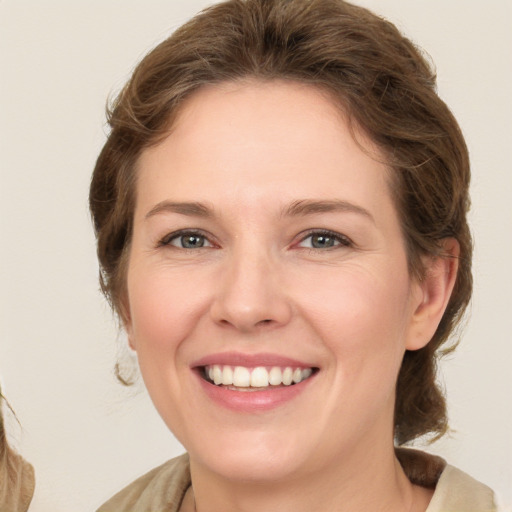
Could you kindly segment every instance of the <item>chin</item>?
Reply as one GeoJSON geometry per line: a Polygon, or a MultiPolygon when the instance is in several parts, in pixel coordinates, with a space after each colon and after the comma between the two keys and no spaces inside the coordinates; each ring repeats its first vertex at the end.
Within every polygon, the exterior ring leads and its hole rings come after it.
{"type": "Polygon", "coordinates": [[[193,449],[189,450],[191,458],[212,472],[223,478],[233,481],[269,482],[288,479],[297,474],[308,465],[307,449],[298,452],[297,447],[302,445],[298,441],[286,440],[283,435],[274,436],[264,435],[245,435],[230,435],[228,442],[216,444],[215,449],[209,449],[204,445],[196,453],[193,449]]]}
{"type": "Polygon", "coordinates": [[[283,481],[289,479],[298,472],[296,469],[302,465],[296,460],[291,460],[279,455],[265,456],[260,454],[256,456],[252,455],[234,453],[227,456],[223,455],[220,461],[218,457],[211,461],[203,461],[209,466],[209,470],[224,478],[234,482],[272,482],[283,481]]]}

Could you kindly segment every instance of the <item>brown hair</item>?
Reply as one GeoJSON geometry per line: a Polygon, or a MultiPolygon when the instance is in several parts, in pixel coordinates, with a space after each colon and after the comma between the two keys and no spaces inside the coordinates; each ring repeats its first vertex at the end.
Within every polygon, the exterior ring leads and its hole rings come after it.
{"type": "Polygon", "coordinates": [[[447,429],[445,400],[436,382],[436,363],[440,349],[459,322],[470,299],[472,287],[471,266],[472,244],[466,218],[469,202],[468,191],[470,175],[467,148],[456,120],[437,94],[435,73],[419,50],[390,23],[366,10],[341,0],[228,0],[203,11],[150,52],[141,62],[107,114],[111,131],[95,167],[90,192],[90,205],[97,237],[101,288],[122,319],[127,255],[130,242],[135,199],[135,164],[142,151],[165,136],[185,99],[194,91],[207,84],[251,78],[262,80],[285,79],[309,84],[327,91],[338,101],[353,123],[364,130],[382,151],[393,173],[392,187],[406,242],[411,273],[421,280],[423,273],[420,256],[425,254],[442,257],[440,240],[455,237],[460,245],[459,273],[449,304],[435,335],[425,348],[405,354],[397,384],[395,415],[395,438],[399,445],[427,433],[442,435],[447,429]]]}

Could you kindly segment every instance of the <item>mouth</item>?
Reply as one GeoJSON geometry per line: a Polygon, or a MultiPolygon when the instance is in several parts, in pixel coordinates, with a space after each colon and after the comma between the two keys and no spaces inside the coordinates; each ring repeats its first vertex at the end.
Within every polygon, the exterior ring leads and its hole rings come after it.
{"type": "Polygon", "coordinates": [[[208,399],[207,403],[221,406],[237,413],[258,414],[285,406],[303,396],[314,400],[314,395],[309,391],[321,368],[307,362],[272,353],[254,353],[226,352],[211,354],[191,363],[191,368],[197,377],[200,387],[208,399]]]}
{"type": "Polygon", "coordinates": [[[312,367],[274,366],[260,366],[252,367],[215,364],[203,366],[199,368],[201,377],[208,382],[216,386],[243,392],[252,391],[266,391],[293,386],[309,379],[318,371],[318,368],[312,367]]]}

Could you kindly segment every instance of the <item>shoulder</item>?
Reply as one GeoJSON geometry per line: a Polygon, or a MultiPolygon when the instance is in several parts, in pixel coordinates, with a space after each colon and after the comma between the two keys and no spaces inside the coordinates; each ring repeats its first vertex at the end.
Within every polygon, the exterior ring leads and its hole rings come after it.
{"type": "Polygon", "coordinates": [[[439,512],[450,510],[461,512],[496,512],[498,509],[494,492],[484,484],[476,480],[464,472],[450,465],[446,466],[439,479],[431,502],[426,512],[439,512]]]}
{"type": "Polygon", "coordinates": [[[161,512],[178,512],[185,492],[190,485],[190,475],[188,454],[184,454],[165,463],[142,476],[123,489],[99,508],[97,512],[153,512],[157,510],[161,512]]]}
{"type": "Polygon", "coordinates": [[[434,493],[426,512],[494,512],[498,511],[495,495],[491,489],[462,471],[448,464],[440,457],[414,449],[396,448],[396,455],[409,479],[414,484],[433,489],[434,493]]]}

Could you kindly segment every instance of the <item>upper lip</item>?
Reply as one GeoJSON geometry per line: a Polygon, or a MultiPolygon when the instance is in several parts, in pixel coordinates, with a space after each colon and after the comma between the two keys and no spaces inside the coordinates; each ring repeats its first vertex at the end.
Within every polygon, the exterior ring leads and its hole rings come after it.
{"type": "Polygon", "coordinates": [[[190,367],[199,367],[215,365],[225,365],[251,367],[260,367],[258,366],[275,367],[314,368],[315,366],[309,363],[292,358],[276,354],[268,353],[264,353],[246,354],[238,352],[222,352],[205,356],[193,362],[190,367]]]}

